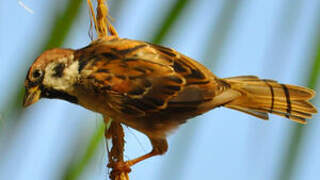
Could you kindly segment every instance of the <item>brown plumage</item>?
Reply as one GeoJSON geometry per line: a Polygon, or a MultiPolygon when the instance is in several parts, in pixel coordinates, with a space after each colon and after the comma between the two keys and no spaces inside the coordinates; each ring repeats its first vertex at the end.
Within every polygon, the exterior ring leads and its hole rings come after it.
{"type": "Polygon", "coordinates": [[[166,136],[179,125],[191,118],[204,113],[216,107],[222,106],[244,112],[263,119],[268,119],[268,113],[276,114],[304,124],[318,110],[308,101],[316,94],[313,90],[303,87],[278,83],[272,80],[260,79],[255,76],[242,76],[227,78],[218,78],[205,67],[192,59],[170,48],[139,41],[114,38],[109,40],[103,39],[98,39],[86,47],[78,50],[62,49],[55,49],[44,52],[32,65],[27,76],[25,84],[27,91],[24,102],[26,106],[32,104],[42,97],[63,99],[80,105],[86,108],[110,117],[115,121],[120,122],[146,134],[150,139],[153,146],[153,151],[146,155],[128,162],[128,165],[132,165],[142,160],[157,154],[162,154],[166,152],[167,148],[166,136]]]}

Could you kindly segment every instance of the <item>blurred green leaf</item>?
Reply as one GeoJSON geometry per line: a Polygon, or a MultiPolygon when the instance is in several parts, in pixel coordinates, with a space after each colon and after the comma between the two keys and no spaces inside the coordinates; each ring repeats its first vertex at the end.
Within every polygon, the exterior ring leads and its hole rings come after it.
{"type": "Polygon", "coordinates": [[[57,14],[55,18],[55,22],[53,23],[53,27],[50,33],[43,49],[42,50],[59,47],[63,45],[64,41],[70,32],[71,29],[81,9],[81,5],[82,5],[84,1],[80,0],[68,0],[68,3],[65,10],[61,13],[57,14]]]}
{"type": "Polygon", "coordinates": [[[151,41],[152,42],[156,44],[157,44],[161,43],[179,17],[182,13],[185,8],[191,1],[187,0],[177,0],[175,4],[173,6],[170,11],[164,19],[162,23],[159,27],[158,30],[153,37],[151,41]]]}
{"type": "MultiPolygon", "coordinates": [[[[270,58],[271,59],[283,59],[283,57],[282,56],[286,54],[287,50],[286,48],[290,46],[294,37],[293,37],[296,30],[299,26],[298,23],[299,23],[298,19],[302,17],[301,16],[303,12],[304,7],[303,5],[304,1],[302,0],[286,0],[282,7],[281,11],[276,20],[276,24],[272,34],[271,38],[269,45],[266,50],[265,55],[265,62],[268,63],[270,58]]],[[[271,64],[269,68],[271,68],[274,70],[279,70],[271,64]]],[[[281,68],[280,66],[277,68],[281,68]]]]}
{"type": "Polygon", "coordinates": [[[208,37],[208,44],[205,51],[204,63],[209,69],[210,67],[211,71],[214,66],[214,62],[215,64],[219,59],[222,53],[225,46],[226,40],[228,38],[230,31],[232,28],[233,22],[238,11],[239,7],[241,7],[241,1],[235,1],[231,3],[227,1],[223,1],[222,7],[218,16],[215,23],[214,22],[211,28],[212,30],[210,33],[208,37]]]}
{"type": "Polygon", "coordinates": [[[310,74],[308,83],[308,87],[312,88],[310,89],[315,89],[317,86],[317,82],[319,81],[320,69],[320,33],[319,31],[319,36],[318,40],[317,45],[316,55],[312,64],[310,74]]]}
{"type": "MultiPolygon", "coordinates": [[[[303,147],[304,149],[303,143],[306,139],[306,135],[309,128],[303,125],[297,124],[291,131],[290,139],[288,140],[284,157],[282,162],[283,164],[278,180],[292,180],[296,169],[299,164],[298,160],[299,156],[303,155],[302,152],[303,147]]],[[[308,87],[312,89],[316,88],[319,81],[320,71],[320,32],[319,30],[320,24],[318,24],[317,40],[316,45],[315,51],[315,55],[310,67],[312,67],[311,68],[308,80],[308,87]]]]}
{"type": "Polygon", "coordinates": [[[84,170],[86,166],[90,163],[90,161],[94,156],[96,152],[100,142],[102,141],[104,137],[105,127],[104,123],[99,123],[98,128],[93,135],[85,152],[83,156],[77,161],[75,161],[70,164],[73,164],[69,166],[66,171],[65,176],[63,179],[68,180],[74,180],[78,179],[84,170]]]}

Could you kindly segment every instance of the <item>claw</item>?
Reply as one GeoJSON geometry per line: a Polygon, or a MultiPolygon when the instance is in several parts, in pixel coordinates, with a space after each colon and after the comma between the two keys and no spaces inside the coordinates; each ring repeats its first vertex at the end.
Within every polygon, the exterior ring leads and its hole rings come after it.
{"type": "Polygon", "coordinates": [[[110,177],[119,177],[122,173],[123,175],[123,173],[127,175],[127,174],[131,172],[130,164],[127,162],[112,162],[114,163],[109,163],[107,166],[107,167],[112,169],[111,174],[110,172],[110,177]]]}

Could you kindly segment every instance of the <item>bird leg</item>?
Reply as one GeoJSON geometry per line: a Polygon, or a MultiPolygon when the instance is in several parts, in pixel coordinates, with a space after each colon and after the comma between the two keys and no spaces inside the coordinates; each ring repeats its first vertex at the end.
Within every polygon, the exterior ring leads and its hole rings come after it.
{"type": "Polygon", "coordinates": [[[153,149],[151,152],[134,159],[126,161],[127,162],[118,162],[110,164],[109,162],[108,166],[109,168],[116,169],[120,171],[126,171],[130,172],[131,171],[130,167],[142,161],[157,155],[161,155],[165,153],[167,151],[168,147],[167,140],[165,139],[155,139],[149,138],[153,147],[153,149]]]}

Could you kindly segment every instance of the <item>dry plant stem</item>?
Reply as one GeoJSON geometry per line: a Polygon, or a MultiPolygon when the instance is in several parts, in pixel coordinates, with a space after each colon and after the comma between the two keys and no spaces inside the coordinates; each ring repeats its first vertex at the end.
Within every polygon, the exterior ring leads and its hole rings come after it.
{"type": "Polygon", "coordinates": [[[122,167],[116,168],[118,164],[124,164],[124,160],[123,156],[124,152],[124,132],[122,127],[120,123],[114,122],[112,122],[109,129],[108,130],[107,129],[105,134],[107,138],[110,137],[112,138],[112,147],[110,153],[108,150],[108,154],[109,162],[108,166],[112,168],[112,170],[110,174],[110,179],[115,180],[129,180],[129,178],[128,174],[131,170],[130,167],[122,167]]]}
{"type": "MultiPolygon", "coordinates": [[[[105,130],[105,138],[112,138],[112,147],[110,152],[108,151],[109,162],[108,166],[112,168],[110,175],[111,180],[129,180],[128,174],[131,170],[130,167],[125,165],[123,156],[124,148],[124,134],[123,129],[120,123],[115,122],[111,122],[110,128],[105,130]]],[[[118,34],[115,29],[109,21],[108,19],[109,15],[108,8],[106,4],[106,0],[97,0],[98,4],[96,11],[97,11],[97,16],[95,14],[91,0],[87,0],[91,16],[91,21],[93,21],[98,38],[102,38],[111,39],[115,37],[118,38],[118,34]]],[[[111,119],[107,117],[104,117],[105,122],[107,125],[110,124],[111,119]]]]}
{"type": "Polygon", "coordinates": [[[108,7],[106,4],[106,0],[98,0],[97,15],[96,19],[97,17],[98,28],[102,28],[101,30],[99,29],[99,32],[103,35],[100,37],[106,37],[104,35],[105,33],[107,37],[108,32],[109,32],[111,36],[115,36],[118,37],[118,34],[112,24],[110,23],[108,18],[110,17],[108,7]]]}
{"type": "Polygon", "coordinates": [[[108,33],[112,36],[118,37],[118,34],[112,24],[109,22],[108,17],[109,17],[108,8],[106,4],[105,0],[97,0],[98,4],[97,9],[97,13],[96,17],[93,8],[93,6],[91,0],[87,0],[88,6],[89,4],[89,8],[91,15],[91,20],[93,20],[98,37],[99,38],[106,38],[108,37],[108,33]]]}
{"type": "Polygon", "coordinates": [[[93,20],[94,23],[93,23],[97,32],[98,29],[98,26],[97,25],[95,13],[93,7],[91,0],[87,0],[88,6],[89,6],[90,14],[90,28],[93,20]]]}
{"type": "Polygon", "coordinates": [[[98,6],[96,10],[97,12],[97,17],[96,15],[98,30],[98,38],[100,38],[108,36],[108,20],[107,15],[108,17],[108,11],[107,6],[103,3],[105,3],[104,0],[97,0],[98,2],[98,6]]]}

